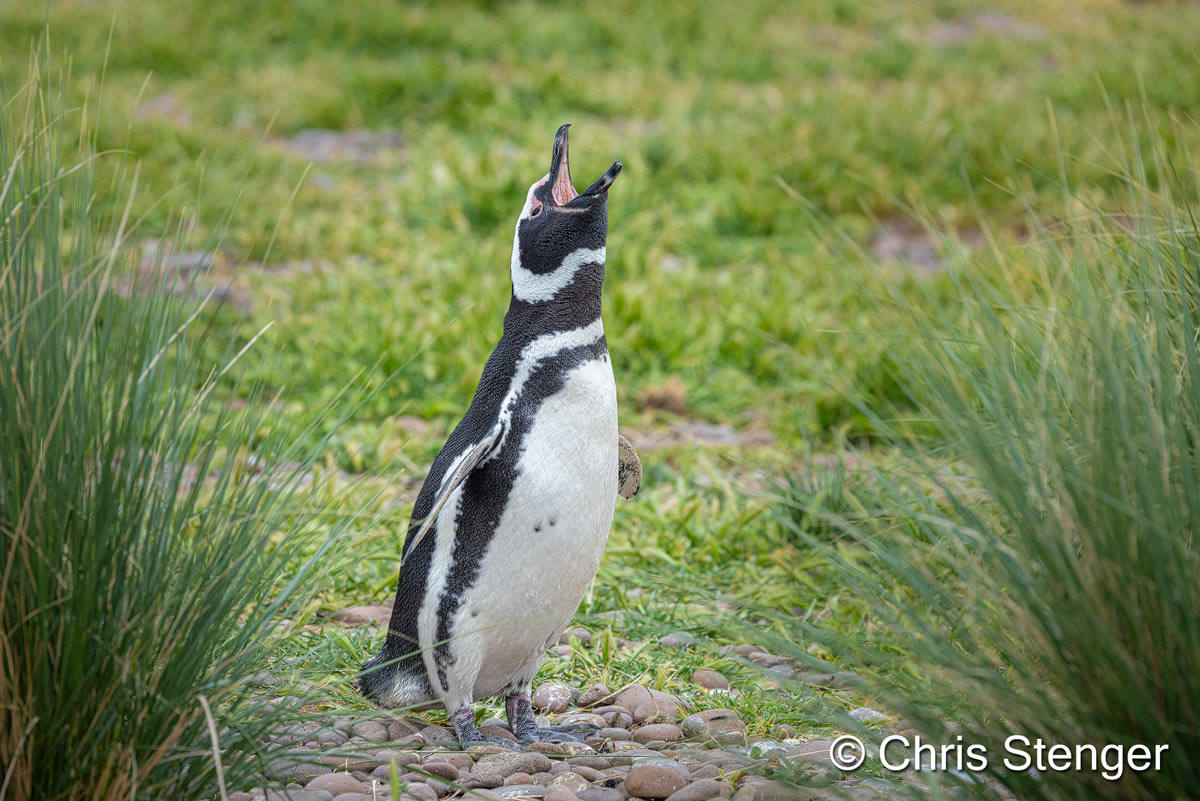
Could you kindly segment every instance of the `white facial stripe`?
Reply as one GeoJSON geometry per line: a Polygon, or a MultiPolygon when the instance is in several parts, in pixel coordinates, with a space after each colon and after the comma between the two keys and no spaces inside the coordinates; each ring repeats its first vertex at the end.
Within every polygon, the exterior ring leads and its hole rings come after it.
{"type": "Polygon", "coordinates": [[[580,248],[568,254],[559,267],[548,273],[536,274],[523,267],[520,258],[519,240],[515,238],[511,260],[511,271],[514,293],[518,299],[527,302],[542,302],[552,300],[557,293],[572,282],[577,271],[586,264],[605,264],[606,247],[594,249],[580,248]]]}

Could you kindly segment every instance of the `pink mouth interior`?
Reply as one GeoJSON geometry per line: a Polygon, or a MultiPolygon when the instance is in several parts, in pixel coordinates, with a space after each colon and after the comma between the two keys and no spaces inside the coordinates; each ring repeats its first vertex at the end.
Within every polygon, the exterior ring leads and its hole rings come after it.
{"type": "Polygon", "coordinates": [[[570,176],[567,150],[564,146],[559,170],[554,184],[552,188],[552,196],[556,204],[563,205],[578,197],[578,193],[573,186],[570,176]]]}

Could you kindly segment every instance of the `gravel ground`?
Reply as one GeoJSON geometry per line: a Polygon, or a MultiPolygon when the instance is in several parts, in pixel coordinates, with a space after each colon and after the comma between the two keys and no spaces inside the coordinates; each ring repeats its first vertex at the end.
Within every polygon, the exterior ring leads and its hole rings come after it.
{"type": "MultiPolygon", "coordinates": [[[[534,689],[533,704],[542,725],[580,725],[584,743],[534,743],[519,751],[486,744],[461,748],[450,729],[411,718],[328,718],[289,726],[276,733],[276,743],[287,746],[286,755],[269,765],[266,785],[231,794],[228,801],[258,801],[290,798],[294,801],[381,801],[436,801],[447,798],[524,799],[531,801],[625,801],[631,799],[678,801],[773,801],[777,799],[867,799],[920,797],[926,788],[912,780],[903,784],[876,778],[844,776],[830,761],[830,739],[799,739],[791,726],[775,726],[770,737],[747,736],[747,725],[733,709],[718,708],[693,712],[676,696],[636,684],[614,689],[599,684],[576,688],[548,681],[534,689]],[[779,780],[786,774],[799,781],[799,785],[779,780]]],[[[731,648],[739,656],[785,674],[795,666],[757,646],[747,644],[731,648]]],[[[691,677],[694,684],[716,694],[730,691],[730,681],[716,670],[699,670],[691,677]]],[[[506,722],[492,717],[479,723],[483,733],[514,740],[506,722]]],[[[879,712],[862,707],[855,716],[865,721],[882,719],[879,712]]]]}

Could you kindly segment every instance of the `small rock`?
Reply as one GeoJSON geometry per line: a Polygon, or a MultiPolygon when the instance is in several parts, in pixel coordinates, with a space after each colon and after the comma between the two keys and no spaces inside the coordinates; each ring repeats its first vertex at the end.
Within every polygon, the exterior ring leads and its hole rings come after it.
{"type": "Polygon", "coordinates": [[[485,736],[493,736],[498,737],[512,741],[517,743],[517,739],[508,728],[504,728],[493,726],[480,726],[480,732],[485,736]]]}
{"type": "Polygon", "coordinates": [[[565,631],[558,640],[558,644],[563,645],[569,645],[571,637],[573,637],[586,645],[590,645],[592,641],[592,635],[590,631],[582,627],[573,627],[565,631]]]}
{"type": "Polygon", "coordinates": [[[772,736],[782,740],[796,737],[796,731],[793,726],[786,724],[777,724],[771,727],[770,732],[772,736]]]}
{"type": "Polygon", "coordinates": [[[877,722],[887,720],[887,715],[871,708],[865,707],[860,707],[849,711],[849,716],[860,722],[866,723],[877,722]]]}
{"type": "Polygon", "coordinates": [[[582,692],[578,700],[579,707],[590,707],[605,701],[612,695],[611,691],[606,685],[597,683],[591,685],[582,692]]]}
{"type": "Polygon", "coordinates": [[[493,768],[506,777],[518,772],[522,772],[530,774],[549,770],[553,762],[544,754],[529,751],[488,754],[479,758],[476,770],[493,768]]]}
{"type": "Polygon", "coordinates": [[[392,613],[391,609],[385,606],[358,606],[341,610],[333,614],[331,619],[336,622],[348,625],[357,626],[368,625],[380,627],[388,624],[392,613]]]}
{"type": "Polygon", "coordinates": [[[327,791],[318,789],[294,789],[268,788],[265,794],[265,801],[332,801],[333,795],[327,791]]]}
{"type": "Polygon", "coordinates": [[[719,742],[731,742],[743,739],[746,731],[745,723],[741,721],[736,712],[729,709],[712,709],[696,713],[685,718],[681,724],[682,733],[688,737],[710,738],[719,742]]]}
{"type": "Polygon", "coordinates": [[[802,761],[809,761],[832,762],[829,751],[834,742],[829,739],[815,739],[790,748],[790,753],[793,758],[802,761]]]}
{"type": "Polygon", "coordinates": [[[574,794],[586,790],[590,786],[590,782],[577,773],[568,770],[557,774],[547,787],[560,786],[565,787],[574,794]]]}
{"type": "Polygon", "coordinates": [[[756,645],[748,644],[744,644],[735,645],[732,650],[736,655],[746,656],[755,652],[761,652],[763,649],[756,645]]]}
{"type": "Polygon", "coordinates": [[[437,801],[438,796],[434,789],[423,783],[412,783],[407,786],[404,792],[423,801],[437,801]]]}
{"type": "Polygon", "coordinates": [[[726,785],[711,778],[703,778],[692,782],[668,797],[668,801],[707,801],[721,796],[726,785]]]}
{"type": "Polygon", "coordinates": [[[531,700],[534,709],[542,712],[557,713],[565,711],[569,706],[571,699],[571,689],[565,685],[554,682],[542,683],[533,693],[531,700]]]}
{"type": "Polygon", "coordinates": [[[626,791],[631,795],[643,798],[664,799],[685,787],[689,782],[687,777],[680,775],[680,772],[664,765],[648,762],[633,766],[626,777],[624,785],[626,791]]]}
{"type": "Polygon", "coordinates": [[[345,793],[364,793],[367,788],[359,781],[347,773],[333,773],[313,778],[306,786],[307,789],[325,790],[335,796],[345,793]]]}
{"type": "Polygon", "coordinates": [[[691,681],[696,684],[707,689],[729,690],[730,686],[729,680],[724,675],[717,671],[706,669],[696,670],[692,675],[691,681]]]}
{"type": "Polygon", "coordinates": [[[570,645],[556,645],[549,648],[548,651],[554,655],[561,658],[566,658],[572,656],[573,651],[570,645]]]}
{"type": "Polygon", "coordinates": [[[353,724],[350,728],[355,735],[374,742],[388,742],[389,739],[386,724],[378,720],[368,719],[353,724]]]}
{"type": "Polygon", "coordinates": [[[459,771],[455,766],[445,762],[436,761],[426,763],[421,766],[420,771],[436,776],[451,782],[456,781],[459,777],[459,771]]]}
{"type": "Polygon", "coordinates": [[[565,786],[553,783],[546,788],[544,797],[545,801],[578,801],[578,798],[572,790],[565,786]]]}
{"type": "Polygon", "coordinates": [[[540,799],[544,797],[545,789],[541,786],[534,784],[528,785],[519,785],[505,786],[495,789],[494,792],[506,799],[540,799]]]}
{"type": "Polygon", "coordinates": [[[563,745],[547,742],[535,742],[527,745],[524,750],[528,752],[539,753],[559,756],[566,753],[563,745]]]}
{"type": "Polygon", "coordinates": [[[654,741],[675,742],[683,739],[683,732],[677,725],[665,724],[652,724],[641,727],[632,733],[632,739],[638,742],[645,743],[654,741]]]}
{"type": "Polygon", "coordinates": [[[618,727],[606,727],[600,729],[596,734],[600,738],[615,740],[630,740],[630,733],[627,729],[618,727]]]}
{"type": "Polygon", "coordinates": [[[658,643],[665,647],[681,647],[686,648],[695,644],[695,640],[694,636],[686,632],[672,632],[660,638],[658,643]]]}
{"type": "Polygon", "coordinates": [[[615,788],[599,787],[594,787],[577,794],[580,801],[625,801],[626,795],[620,790],[615,788]]]}
{"type": "Polygon", "coordinates": [[[533,778],[530,774],[523,772],[518,772],[512,774],[503,780],[503,785],[520,785],[533,784],[534,782],[533,778]]]}
{"type": "Polygon", "coordinates": [[[437,726],[427,726],[421,730],[420,735],[428,743],[451,743],[456,742],[456,737],[452,730],[445,727],[437,726]]]}

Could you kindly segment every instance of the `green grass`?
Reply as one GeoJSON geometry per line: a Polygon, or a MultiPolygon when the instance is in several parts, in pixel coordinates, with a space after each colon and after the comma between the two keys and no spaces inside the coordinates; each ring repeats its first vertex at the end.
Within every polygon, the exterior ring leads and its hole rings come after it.
{"type": "MultiPolygon", "coordinates": [[[[326,571],[339,564],[331,549],[346,525],[326,519],[301,480],[318,453],[300,445],[302,431],[281,429],[263,441],[257,433],[269,413],[266,396],[250,387],[247,405],[238,412],[215,400],[214,389],[236,359],[206,363],[193,358],[188,339],[198,335],[197,302],[170,290],[160,262],[137,266],[125,241],[138,222],[124,213],[108,219],[92,205],[97,161],[89,136],[69,163],[61,161],[62,131],[92,128],[90,109],[66,109],[60,88],[68,79],[39,55],[25,84],[6,96],[0,112],[0,523],[0,799],[212,798],[213,788],[253,781],[255,760],[275,750],[260,738],[290,712],[285,705],[267,717],[246,716],[247,677],[266,665],[326,571]]],[[[121,200],[135,197],[136,168],[117,187],[121,200]]]]}
{"type": "Polygon", "coordinates": [[[1200,503],[1196,482],[1200,379],[1195,343],[1200,317],[1200,241],[1193,202],[1197,180],[1188,137],[1170,149],[1158,142],[1154,179],[1131,145],[1121,149],[1129,219],[1100,218],[1084,198],[1076,198],[1079,215],[1053,231],[1041,230],[1025,266],[1009,265],[999,253],[998,281],[963,271],[958,285],[964,313],[953,333],[940,334],[944,322],[920,308],[896,310],[897,329],[927,332],[897,354],[905,388],[946,448],[939,457],[897,431],[897,443],[919,446],[904,470],[862,472],[848,494],[842,474],[790,492],[785,519],[799,539],[830,558],[829,575],[862,602],[863,622],[855,634],[829,625],[799,628],[865,674],[861,687],[935,743],[947,740],[946,720],[958,722],[969,742],[983,744],[992,756],[987,775],[1022,799],[1075,797],[1137,799],[1192,797],[1200,783],[1195,761],[1200,704],[1188,677],[1200,669],[1200,636],[1194,616],[1198,557],[1193,539],[1200,503]],[[1101,771],[1024,773],[1003,770],[1004,741],[1012,733],[1068,745],[1168,746],[1160,767],[1111,781],[1101,771]],[[1011,276],[1032,267],[1036,288],[1015,292],[1011,276]],[[957,457],[956,471],[946,469],[945,457],[957,457]]]}
{"type": "MultiPolygon", "coordinates": [[[[616,158],[626,165],[611,194],[605,318],[625,427],[645,431],[692,419],[773,433],[775,445],[715,450],[686,445],[645,453],[646,487],[634,502],[620,504],[605,562],[578,618],[596,631],[639,643],[631,651],[592,648],[547,664],[544,675],[578,682],[642,680],[683,693],[692,668],[715,663],[746,693],[738,702],[756,734],[777,723],[801,724],[804,736],[829,731],[823,712],[855,699],[808,689],[792,700],[715,649],[741,636],[793,635],[801,620],[844,635],[861,631],[873,609],[838,576],[834,557],[794,534],[795,524],[836,544],[842,530],[801,510],[774,515],[768,489],[779,474],[809,481],[846,443],[864,448],[867,462],[890,468],[905,462],[881,436],[900,417],[909,433],[937,433],[898,365],[908,334],[895,309],[924,309],[938,332],[964,323],[967,306],[952,272],[927,273],[871,253],[876,234],[913,215],[950,234],[934,250],[1024,300],[1037,299],[1049,280],[1027,239],[1081,213],[1131,211],[1123,163],[1144,164],[1151,186],[1162,176],[1152,143],[1170,147],[1193,136],[1195,97],[1200,96],[1200,7],[1188,3],[854,2],[745,3],[735,15],[719,3],[464,3],[363,7],[311,2],[108,2],[0,5],[0,71],[9,95],[24,79],[30,43],[49,25],[50,53],[70,53],[72,102],[103,99],[94,144],[139,165],[140,192],[131,198],[132,243],[183,227],[193,248],[217,251],[203,286],[228,286],[249,308],[206,309],[186,357],[221,364],[271,324],[216,390],[213,414],[261,392],[284,394],[247,437],[255,450],[289,438],[320,453],[316,496],[325,523],[350,526],[349,561],[321,582],[299,618],[319,625],[277,649],[298,689],[330,696],[331,708],[368,711],[344,684],[378,637],[321,622],[332,610],[389,596],[414,486],[469,401],[508,304],[511,230],[526,187],[544,172],[556,125],[573,121],[573,174],[585,184],[616,158]],[[288,143],[309,128],[393,130],[401,142],[365,160],[310,161],[288,143]],[[675,654],[639,645],[679,628],[703,636],[698,648],[675,654]],[[638,400],[674,379],[687,391],[681,415],[638,400]],[[361,402],[344,426],[320,414],[346,388],[361,402]],[[1121,161],[1112,108],[1140,109],[1123,127],[1137,137],[1121,161]],[[599,615],[625,610],[622,626],[599,615]]],[[[873,483],[848,474],[823,486],[821,502],[857,522],[891,512],[873,483]]],[[[123,211],[117,164],[100,160],[91,198],[93,214],[109,218],[123,211]]],[[[800,650],[829,659],[830,649],[805,641],[800,650]]],[[[1180,201],[1195,199],[1195,182],[1179,186],[1180,201]]],[[[62,148],[71,158],[77,144],[66,129],[62,148]]]]}

